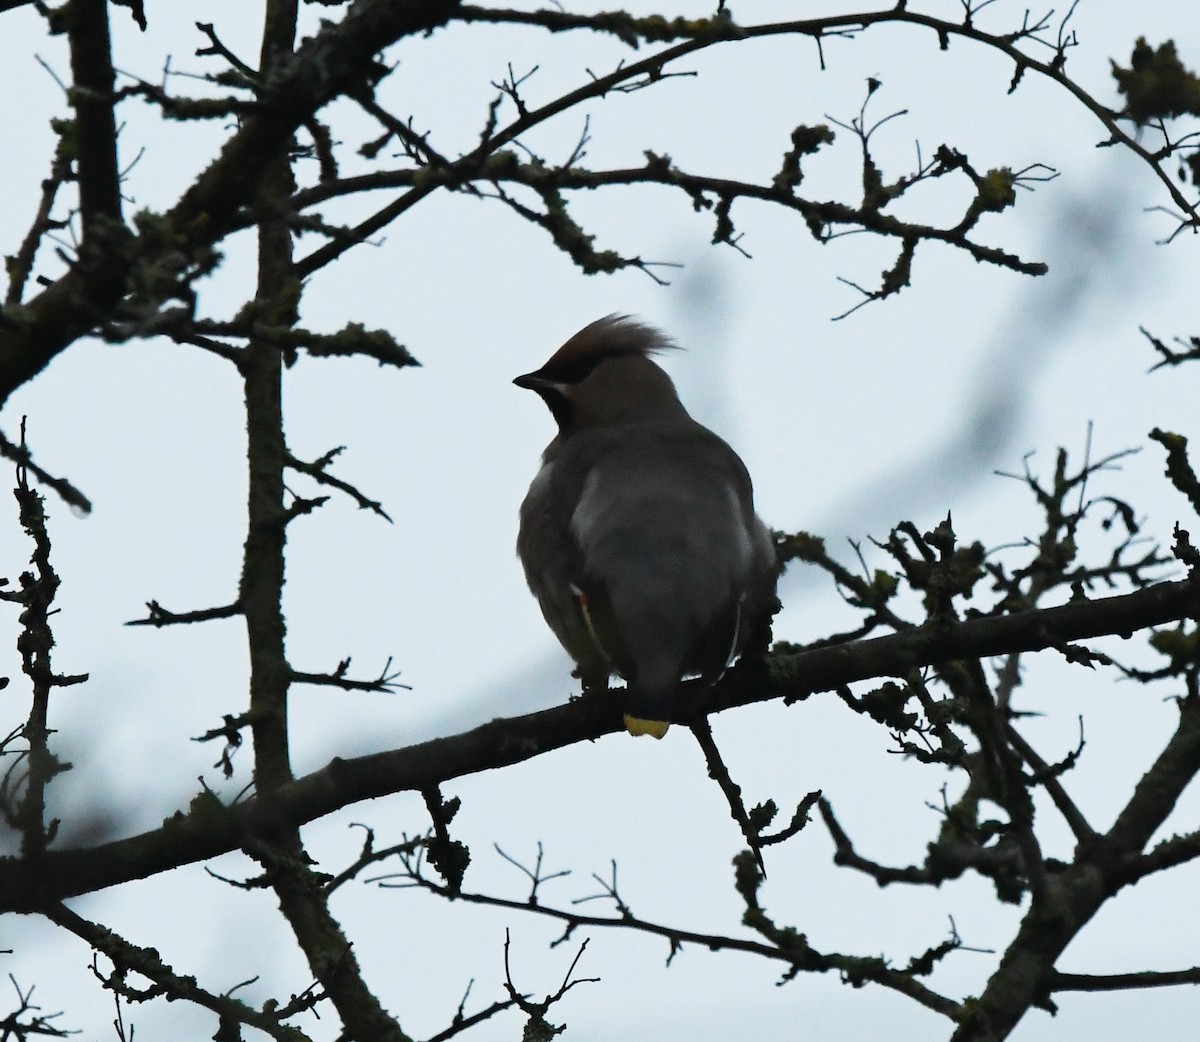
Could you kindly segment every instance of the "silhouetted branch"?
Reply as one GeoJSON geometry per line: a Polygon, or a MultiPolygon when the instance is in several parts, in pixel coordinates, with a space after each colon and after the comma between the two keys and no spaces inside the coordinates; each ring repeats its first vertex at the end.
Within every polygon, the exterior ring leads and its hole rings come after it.
{"type": "Polygon", "coordinates": [[[1150,372],[1166,367],[1177,366],[1200,357],[1200,336],[1192,336],[1186,340],[1181,337],[1173,338],[1175,343],[1185,350],[1175,351],[1170,348],[1160,339],[1154,336],[1143,327],[1139,327],[1140,331],[1162,357],[1162,360],[1150,368],[1150,372]]]}
{"type": "Polygon", "coordinates": [[[902,3],[887,9],[840,13],[823,17],[749,26],[738,26],[723,12],[707,20],[641,18],[621,12],[587,15],[551,10],[532,11],[500,10],[464,5],[454,16],[462,21],[515,23],[536,26],[553,31],[588,29],[613,35],[628,45],[684,40],[639,63],[662,66],[676,58],[717,43],[746,41],[778,35],[808,36],[819,42],[825,37],[852,37],[879,25],[910,24],[930,30],[944,50],[952,37],[964,38],[1000,53],[1013,62],[1012,93],[1029,71],[1049,79],[1072,95],[1102,125],[1109,137],[1103,144],[1127,147],[1152,169],[1180,212],[1180,228],[1198,226],[1200,219],[1196,204],[1185,197],[1165,161],[1178,150],[1170,147],[1165,154],[1145,145],[1137,131],[1126,131],[1120,124],[1122,115],[1098,101],[1065,73],[1067,52],[1076,44],[1074,33],[1065,31],[1075,5],[1060,23],[1054,39],[1047,38],[1048,17],[1030,25],[1028,12],[1019,30],[1002,34],[985,32],[975,25],[969,9],[961,23],[911,9],[902,3]],[[1020,45],[1031,43],[1049,49],[1049,60],[1036,59],[1020,45]]]}
{"type": "Polygon", "coordinates": [[[504,948],[505,985],[511,1001],[525,1013],[528,1019],[524,1032],[525,1039],[552,1038],[563,1031],[565,1026],[554,1026],[545,1020],[545,1015],[552,1006],[561,1000],[571,988],[582,983],[598,983],[600,978],[575,978],[574,972],[587,947],[588,941],[584,941],[568,969],[558,990],[552,994],[547,994],[541,1002],[535,1002],[518,992],[512,979],[510,960],[510,933],[506,929],[504,948]]]}
{"type": "MultiPolygon", "coordinates": [[[[493,844],[495,850],[500,857],[520,870],[530,881],[530,890],[527,900],[527,904],[536,906],[539,902],[539,888],[544,884],[554,879],[565,877],[572,873],[569,869],[546,873],[542,870],[544,854],[543,846],[540,840],[537,845],[537,856],[532,870],[505,852],[498,844],[493,844]]],[[[613,870],[615,877],[615,864],[613,870]]]]}
{"type": "Polygon", "coordinates": [[[145,603],[148,611],[146,618],[130,620],[125,623],[126,626],[153,626],[157,628],[170,625],[195,623],[239,616],[242,612],[239,602],[217,607],[177,613],[165,609],[154,599],[145,603]]]}
{"type": "Polygon", "coordinates": [[[279,1042],[308,1042],[308,1035],[283,1021],[314,1008],[325,997],[310,988],[287,1004],[269,1003],[260,1010],[231,996],[217,994],[200,987],[193,976],[178,974],[162,959],[157,950],[133,944],[109,929],[87,920],[61,904],[43,910],[48,919],[74,934],[113,963],[113,970],[103,974],[94,963],[93,972],[103,986],[117,995],[139,1002],[161,995],[173,1001],[181,1000],[201,1006],[216,1013],[221,1023],[242,1024],[258,1029],[279,1042]],[[149,988],[137,988],[126,980],[132,971],[151,982],[149,988]]]}
{"type": "Polygon", "coordinates": [[[751,823],[741,798],[741,789],[732,779],[716,744],[707,718],[701,717],[691,723],[690,728],[698,743],[706,760],[709,777],[718,784],[727,802],[731,814],[754,856],[758,866],[765,876],[765,867],[761,851],[761,843],[758,831],[751,823]]]}
{"type": "MultiPolygon", "coordinates": [[[[420,791],[459,777],[520,762],[556,749],[624,730],[617,700],[580,699],[568,704],[520,717],[496,719],[462,734],[367,756],[332,761],[327,767],[250,799],[216,818],[184,815],[157,830],[88,849],[47,851],[44,872],[34,873],[19,862],[0,858],[0,909],[18,910],[38,905],[47,895],[66,897],[212,857],[240,846],[244,837],[265,829],[301,825],[358,801],[404,790],[420,791]]],[[[1200,612],[1200,592],[1188,581],[1161,584],[1125,595],[1004,616],[968,620],[952,627],[924,627],[846,645],[770,657],[766,683],[753,683],[738,669],[706,692],[686,684],[679,703],[711,713],[781,697],[787,703],[858,680],[905,673],[915,666],[1041,649],[1104,634],[1129,634],[1200,612]]]]}
{"type": "Polygon", "coordinates": [[[127,277],[135,263],[145,268],[186,266],[241,223],[245,207],[257,197],[263,160],[285,149],[296,128],[333,98],[358,88],[376,53],[397,39],[444,23],[457,5],[453,0],[417,0],[399,6],[390,0],[359,0],[341,23],[329,23],[298,52],[296,59],[271,82],[271,91],[259,99],[254,114],[244,120],[213,161],[165,216],[145,219],[135,243],[99,241],[87,257],[23,306],[19,315],[0,324],[0,404],[17,387],[41,371],[56,354],[108,317],[124,295],[127,277]]]}
{"type": "Polygon", "coordinates": [[[75,111],[74,135],[84,250],[91,250],[91,240],[99,235],[110,238],[123,223],[114,108],[114,71],[112,63],[107,0],[74,0],[70,15],[66,20],[70,47],[73,88],[69,96],[75,111]]]}
{"type": "Polygon", "coordinates": [[[1079,746],[1062,765],[1048,765],[1010,723],[1006,728],[1006,736],[1023,760],[1036,772],[1033,781],[1044,786],[1078,842],[1092,841],[1097,835],[1079,809],[1066,792],[1057,775],[1074,764],[1084,745],[1081,733],[1079,746]]]}
{"type": "Polygon", "coordinates": [[[287,466],[292,469],[311,477],[320,484],[337,489],[352,498],[361,509],[368,509],[390,523],[392,519],[383,509],[381,503],[365,496],[353,485],[329,473],[329,466],[338,455],[345,450],[345,446],[339,446],[310,463],[302,461],[289,453],[287,466]]]}
{"type": "MultiPolygon", "coordinates": [[[[936,958],[929,952],[911,962],[909,970],[894,970],[883,959],[817,952],[795,931],[781,931],[764,941],[678,929],[637,917],[617,892],[614,882],[600,882],[606,892],[595,897],[614,901],[618,914],[612,917],[587,915],[528,899],[521,901],[466,891],[453,892],[422,873],[419,861],[410,855],[400,854],[403,870],[395,876],[377,877],[381,886],[419,887],[439,896],[481,905],[527,912],[562,922],[565,930],[553,945],[565,943],[579,928],[622,928],[665,939],[669,945],[668,964],[685,945],[692,944],[710,951],[737,951],[756,955],[787,965],[783,980],[790,980],[802,972],[838,972],[844,982],[856,987],[870,981],[903,993],[929,1008],[955,1019],[959,1014],[959,1005],[933,992],[914,979],[915,975],[930,972],[924,965],[961,946],[956,937],[952,947],[939,946],[936,958]]],[[[572,902],[577,904],[596,898],[582,898],[572,902]]]]}
{"type": "Polygon", "coordinates": [[[58,1027],[51,1022],[61,1016],[61,1012],[46,1014],[41,1011],[41,1007],[33,1003],[34,986],[23,990],[13,975],[9,974],[8,978],[17,996],[17,1006],[13,1011],[0,1018],[0,1038],[12,1038],[22,1042],[30,1038],[42,1037],[55,1038],[66,1038],[78,1032],[58,1027]]]}
{"type": "Polygon", "coordinates": [[[1200,482],[1188,459],[1187,452],[1188,439],[1181,435],[1155,428],[1150,433],[1150,438],[1160,443],[1167,452],[1166,476],[1170,479],[1175,488],[1186,496],[1194,511],[1200,514],[1200,482]]]}
{"type": "Polygon", "coordinates": [[[777,808],[773,800],[769,800],[764,804],[755,807],[751,814],[752,822],[760,813],[765,820],[759,828],[759,843],[762,847],[782,843],[796,835],[809,823],[812,809],[821,798],[821,792],[819,790],[808,793],[798,805],[789,824],[777,833],[763,835],[761,830],[773,821],[777,813],[777,808]]]}
{"type": "MultiPolygon", "coordinates": [[[[35,462],[22,434],[22,439],[20,445],[15,445],[0,432],[0,454],[27,470],[42,484],[51,489],[72,508],[84,514],[90,513],[92,508],[91,500],[65,478],[57,478],[51,475],[35,462]]],[[[25,421],[23,417],[22,428],[25,421]]]]}
{"type": "Polygon", "coordinates": [[[429,1037],[425,1042],[446,1042],[469,1029],[505,1010],[518,1005],[513,998],[497,1001],[469,1016],[465,1014],[465,1007],[473,983],[472,979],[467,988],[451,1023],[447,1028],[435,1035],[429,1037]]]}
{"type": "Polygon", "coordinates": [[[331,686],[348,691],[362,691],[388,693],[398,690],[411,690],[411,686],[398,682],[396,678],[402,675],[401,671],[389,672],[392,661],[389,657],[377,679],[357,680],[347,676],[351,661],[349,657],[340,662],[333,672],[321,674],[290,670],[290,677],[293,682],[315,685],[331,686]]]}
{"type": "MultiPolygon", "coordinates": [[[[5,748],[18,736],[26,744],[0,780],[0,808],[9,824],[21,833],[21,859],[36,865],[55,838],[59,821],[46,819],[48,786],[57,775],[71,768],[50,750],[49,706],[52,689],[84,683],[89,675],[65,675],[54,672],[51,652],[56,644],[49,619],[58,610],[52,607],[61,582],[50,560],[51,547],[42,497],[29,486],[27,467],[18,465],[15,495],[19,509],[19,523],[33,545],[31,569],[20,573],[17,590],[0,590],[0,600],[20,605],[20,634],[17,643],[22,669],[29,682],[31,695],[29,712],[24,725],[0,746],[11,756],[16,751],[5,748]]],[[[21,428],[23,452],[25,425],[22,420],[21,428]]]]}
{"type": "Polygon", "coordinates": [[[64,226],[64,222],[53,220],[51,216],[59,191],[72,175],[75,152],[70,136],[71,124],[61,120],[51,120],[51,127],[58,136],[49,176],[41,183],[41,193],[37,210],[26,235],[16,253],[8,259],[9,288],[5,300],[7,307],[21,303],[27,282],[31,276],[39,247],[47,234],[64,226]]]}
{"type": "Polygon", "coordinates": [[[1147,853],[1134,861],[1126,873],[1130,881],[1134,882],[1155,872],[1161,871],[1187,863],[1200,857],[1200,831],[1193,831],[1185,834],[1171,837],[1160,842],[1147,853]]]}
{"type": "Polygon", "coordinates": [[[1152,988],[1185,984],[1200,984],[1200,966],[1183,970],[1157,972],[1144,971],[1121,974],[1076,974],[1056,972],[1050,977],[1050,991],[1109,991],[1152,988]]]}

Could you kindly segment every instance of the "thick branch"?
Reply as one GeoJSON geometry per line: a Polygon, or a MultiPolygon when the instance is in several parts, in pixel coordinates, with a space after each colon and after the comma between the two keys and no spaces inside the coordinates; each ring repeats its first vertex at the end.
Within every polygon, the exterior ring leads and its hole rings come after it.
{"type": "MultiPolygon", "coordinates": [[[[492,721],[465,733],[386,752],[350,759],[336,758],[324,768],[232,808],[219,808],[207,804],[167,821],[161,829],[91,848],[47,852],[40,871],[15,859],[0,859],[0,910],[34,910],[47,901],[88,892],[205,859],[239,848],[249,835],[313,821],[353,803],[401,791],[422,791],[457,777],[508,766],[557,749],[624,729],[619,700],[599,693],[543,712],[492,721]]],[[[1188,581],[1161,584],[1123,596],[1000,617],[971,620],[952,627],[922,627],[896,635],[771,658],[765,679],[752,670],[734,669],[706,696],[693,684],[686,690],[706,713],[781,697],[789,702],[854,681],[884,676],[903,676],[909,669],[958,659],[1044,649],[1071,640],[1132,632],[1200,613],[1200,595],[1188,581]]]]}
{"type": "Polygon", "coordinates": [[[113,91],[114,79],[108,18],[108,0],[71,0],[67,15],[73,85],[70,95],[76,114],[75,143],[78,167],[77,171],[85,250],[89,247],[89,239],[99,222],[121,222],[122,214],[113,91]]]}
{"type": "Polygon", "coordinates": [[[1137,971],[1128,973],[1099,975],[1062,973],[1056,972],[1051,979],[1050,988],[1054,991],[1108,991],[1153,988],[1185,984],[1200,985],[1200,966],[1176,971],[1137,971]]]}
{"type": "MultiPolygon", "coordinates": [[[[240,360],[245,392],[249,481],[246,537],[238,602],[245,620],[250,664],[250,717],[256,790],[266,798],[294,780],[290,760],[288,698],[293,676],[286,654],[282,598],[285,579],[285,537],[290,510],[284,507],[284,474],[293,459],[286,446],[282,406],[283,349],[270,339],[251,338],[240,360]]],[[[337,1011],[346,1037],[384,1042],[411,1042],[363,979],[352,944],[331,911],[296,827],[274,829],[246,844],[246,851],[263,865],[282,912],[312,972],[337,1011]]],[[[260,154],[258,178],[258,280],[254,308],[270,329],[288,329],[296,324],[299,295],[293,264],[291,235],[282,204],[296,190],[289,151],[290,135],[273,151],[260,154]]],[[[299,0],[268,0],[259,65],[267,82],[292,62],[299,0]]],[[[371,54],[360,54],[364,66],[371,54]]]]}
{"type": "Polygon", "coordinates": [[[1180,720],[1175,734],[1139,783],[1134,794],[1108,834],[1094,843],[1081,843],[1074,863],[1051,882],[1043,899],[1034,903],[975,1007],[973,1016],[954,1033],[953,1042],[985,1042],[1006,1037],[1032,1005],[1047,1005],[1056,979],[1055,962],[1106,900],[1141,875],[1136,870],[1140,850],[1173,809],[1175,801],[1200,768],[1200,705],[1192,698],[1180,703],[1180,720]]]}
{"type": "Polygon", "coordinates": [[[1115,823],[1105,839],[1123,854],[1132,855],[1140,852],[1166,820],[1185,788],[1200,769],[1200,707],[1194,698],[1180,701],[1180,718],[1176,729],[1170,740],[1138,783],[1131,798],[1119,814],[1115,823]]]}

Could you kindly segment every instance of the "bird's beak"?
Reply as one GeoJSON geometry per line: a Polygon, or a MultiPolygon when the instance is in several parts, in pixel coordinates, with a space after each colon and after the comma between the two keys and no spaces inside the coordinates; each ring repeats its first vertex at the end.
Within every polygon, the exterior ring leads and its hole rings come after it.
{"type": "Polygon", "coordinates": [[[554,381],[544,378],[535,372],[518,376],[512,381],[516,386],[540,392],[559,389],[554,381]]]}

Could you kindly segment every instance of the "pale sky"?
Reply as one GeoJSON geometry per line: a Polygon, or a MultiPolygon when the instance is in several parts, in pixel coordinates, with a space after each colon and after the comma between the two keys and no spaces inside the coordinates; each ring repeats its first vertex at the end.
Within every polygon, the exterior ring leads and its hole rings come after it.
{"type": "MultiPolygon", "coordinates": [[[[501,205],[439,195],[311,281],[302,312],[307,327],[331,332],[352,321],[391,330],[423,364],[399,373],[366,361],[302,360],[285,378],[289,445],[304,460],[346,444],[336,472],[384,503],[391,526],[339,499],[289,530],[289,654],[296,669],[325,672],[350,655],[358,675],[375,675],[390,655],[414,690],[390,696],[295,689],[293,743],[296,772],[563,702],[575,689],[569,662],[542,621],[515,557],[516,511],[554,424],[537,398],[510,385],[585,323],[613,311],[642,315],[688,349],[665,360],[689,409],[743,454],[767,524],[819,533],[844,559],[904,518],[927,530],[952,509],[959,537],[997,545],[1037,534],[1030,497],[995,470],[1051,469],[1058,445],[1081,457],[1090,420],[1095,455],[1142,446],[1100,490],[1130,499],[1160,539],[1188,509],[1165,481],[1152,426],[1195,435],[1195,371],[1145,372],[1156,361],[1137,326],[1167,338],[1196,330],[1194,236],[1165,247],[1164,188],[1128,154],[1094,147],[1105,131],[1076,101],[1032,76],[1009,98],[1009,65],[958,40],[943,54],[933,34],[898,26],[826,43],[824,73],[810,41],[759,41],[718,49],[680,67],[701,73],[590,106],[589,164],[635,165],[649,147],[701,172],[769,180],[796,125],[856,115],[870,75],[883,80],[870,112],[909,111],[873,138],[877,158],[893,176],[944,142],[966,151],[978,169],[1046,162],[1062,175],[979,227],[975,237],[1052,265],[1040,280],[981,265],[947,247],[919,248],[910,289],[833,323],[857,298],[838,276],[870,286],[894,258],[893,245],[854,235],[820,248],[796,216],[739,203],[733,212],[752,260],[708,243],[713,225],[682,196],[652,188],[583,195],[574,211],[602,247],[686,265],[662,288],[637,271],[588,278],[501,205]]],[[[118,835],[152,828],[207,783],[231,797],[250,777],[246,750],[230,784],[212,766],[220,749],[188,740],[245,708],[245,642],[237,620],[161,630],[123,627],[151,598],[176,611],[229,603],[237,591],[245,491],[240,385],[230,364],[163,341],[114,346],[84,340],[9,401],[0,426],[11,439],[23,414],[40,464],[73,480],[96,504],[86,520],[49,498],[54,561],[61,576],[55,667],[92,678],[55,696],[52,715],[61,754],[76,766],[54,789],[65,818],[104,811],[118,835]]],[[[899,995],[809,974],[777,989],[778,965],[688,948],[665,970],[666,943],[616,930],[583,932],[554,950],[552,922],[355,885],[334,902],[372,986],[415,1038],[443,1030],[472,978],[467,1014],[503,996],[503,931],[511,929],[514,980],[537,996],[556,989],[583,937],[592,938],[578,973],[603,980],[576,988],[548,1016],[575,1042],[630,1038],[930,1039],[949,1036],[948,1024],[899,995]]],[[[617,861],[622,895],[641,917],[684,928],[744,936],[729,861],[743,844],[690,736],[678,727],[661,744],[617,735],[443,788],[464,801],[453,831],[473,849],[466,889],[523,898],[526,882],[491,846],[530,862],[541,840],[549,868],[573,870],[541,896],[568,907],[617,861]]],[[[922,859],[946,776],[892,756],[886,735],[825,694],[787,709],[777,702],[719,716],[713,730],[749,804],[771,797],[785,808],[820,787],[867,856],[898,865],[922,859]]],[[[1019,918],[973,878],[934,891],[889,887],[832,866],[830,840],[817,824],[768,856],[767,910],[823,950],[890,957],[898,965],[944,939],[951,915],[967,945],[1003,950],[1019,918]]],[[[269,893],[235,891],[195,866],[71,902],[219,993],[255,975],[243,998],[299,993],[311,981],[269,893]]],[[[622,45],[577,34],[461,26],[395,47],[381,99],[447,153],[476,141],[495,79],[539,65],[527,92],[544,101],[628,57],[622,45]]],[[[1042,712],[1025,731],[1049,760],[1066,754],[1086,713],[1088,749],[1067,785],[1103,828],[1173,722],[1167,691],[1147,691],[1043,657],[1029,664],[1022,706],[1042,712]]],[[[35,55],[65,76],[66,48],[28,7],[3,14],[0,62],[14,84],[1,101],[8,133],[0,239],[11,254],[26,231],[53,144],[46,122],[67,106],[35,55]]],[[[1198,963],[1191,916],[1198,871],[1193,864],[1125,892],[1069,948],[1059,968],[1080,973],[1182,968],[1198,963]]],[[[85,945],[35,919],[0,922],[0,965],[84,1039],[112,1039],[112,1000],[92,979],[85,945]]],[[[113,8],[118,67],[157,82],[167,54],[179,72],[215,71],[193,22],[210,20],[227,45],[252,59],[258,4],[149,5],[146,35],[113,8]]],[[[1185,62],[1200,64],[1200,26],[1174,3],[1082,0],[1068,70],[1104,103],[1116,103],[1107,59],[1126,60],[1135,37],[1175,38],[1185,62]]],[[[1012,1038],[1194,1039],[1195,992],[1061,996],[1059,1017],[1031,1011],[1012,1038]]],[[[223,127],[166,126],[131,102],[119,144],[130,170],[128,211],[168,208],[225,136],[223,127]]],[[[362,821],[388,843],[428,827],[422,801],[408,794],[346,809],[303,830],[323,870],[336,872],[355,856],[362,821]]],[[[815,640],[852,620],[822,577],[802,568],[786,577],[778,637],[815,640]]],[[[243,236],[201,295],[207,315],[229,317],[253,284],[251,241],[243,236]]],[[[209,1014],[161,1002],[125,1011],[141,1039],[210,1037],[209,1014]]],[[[841,130],[837,146],[806,163],[812,195],[854,197],[856,145],[841,130]]],[[[981,989],[997,957],[963,952],[946,959],[931,985],[957,999],[981,989]]],[[[528,139],[529,146],[564,159],[583,128],[581,111],[528,139]]],[[[28,555],[10,502],[0,527],[0,575],[18,572],[28,555]]],[[[833,4],[739,3],[733,11],[745,23],[820,12],[833,4]]],[[[13,651],[0,660],[10,729],[26,708],[13,651]]],[[[965,196],[935,182],[912,205],[943,221],[965,196]]],[[[353,145],[375,132],[347,106],[337,106],[336,136],[353,145]]],[[[983,29],[1019,24],[1024,6],[1001,0],[979,18],[983,29]]],[[[463,1036],[486,1042],[520,1035],[512,1012],[463,1036]]],[[[255,872],[248,858],[230,854],[209,867],[235,879],[255,872]]],[[[317,1039],[334,1038],[333,1014],[297,1022],[317,1039]]],[[[1194,828],[1200,803],[1192,792],[1176,814],[1177,829],[1194,828]]],[[[921,9],[956,18],[960,4],[930,0],[921,9]]],[[[14,610],[1,623],[10,649],[17,632],[14,610]]]]}

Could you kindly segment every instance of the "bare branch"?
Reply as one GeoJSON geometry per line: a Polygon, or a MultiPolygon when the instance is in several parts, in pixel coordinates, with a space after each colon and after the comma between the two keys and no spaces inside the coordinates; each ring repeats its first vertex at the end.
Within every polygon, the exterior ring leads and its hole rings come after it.
{"type": "Polygon", "coordinates": [[[113,106],[115,76],[112,63],[107,0],[74,0],[70,16],[66,20],[70,45],[73,82],[70,98],[75,109],[75,133],[84,251],[91,250],[93,238],[113,239],[118,228],[123,229],[116,123],[113,106]]]}
{"type": "Polygon", "coordinates": [[[154,599],[145,603],[148,611],[146,618],[130,620],[125,623],[126,626],[151,626],[158,628],[170,625],[194,623],[234,617],[242,614],[241,605],[237,602],[222,606],[177,613],[165,609],[154,599]]]}
{"type": "MultiPolygon", "coordinates": [[[[1082,733],[1079,747],[1071,756],[1068,762],[1057,769],[1046,763],[1012,725],[1008,724],[1005,729],[1008,739],[1021,757],[1036,773],[1036,781],[1044,786],[1079,842],[1092,842],[1097,835],[1081,812],[1065,791],[1057,775],[1074,763],[1083,746],[1082,733]]],[[[1082,731],[1082,719],[1080,725],[1082,731]]]]}
{"type": "Polygon", "coordinates": [[[1200,984],[1200,966],[1187,969],[1174,971],[1140,971],[1121,974],[1096,975],[1053,972],[1049,986],[1051,991],[1108,991],[1153,988],[1186,984],[1200,984]]]}
{"type": "Polygon", "coordinates": [[[360,691],[388,693],[398,690],[412,690],[410,685],[399,683],[396,678],[402,675],[401,671],[390,672],[391,658],[387,660],[378,677],[368,680],[357,680],[346,676],[352,661],[349,657],[340,662],[333,672],[321,674],[291,670],[290,674],[292,682],[323,686],[332,686],[347,691],[360,691]]]}
{"type": "MultiPolygon", "coordinates": [[[[202,173],[166,216],[153,225],[153,235],[143,230],[134,249],[126,241],[101,244],[70,271],[23,306],[18,315],[7,312],[0,333],[0,401],[41,370],[59,352],[107,317],[120,301],[135,254],[140,264],[151,264],[167,250],[190,261],[243,222],[243,209],[258,196],[262,157],[276,154],[289,143],[296,128],[333,98],[360,87],[362,69],[375,68],[371,59],[379,50],[398,39],[445,22],[456,5],[454,0],[421,0],[399,6],[390,0],[362,0],[340,24],[328,24],[298,52],[297,57],[272,83],[272,93],[260,99],[256,113],[242,123],[207,170],[202,173]]],[[[97,241],[106,225],[96,221],[97,241]]]]}
{"type": "Polygon", "coordinates": [[[573,974],[588,944],[585,939],[571,963],[557,992],[548,995],[540,1002],[535,1002],[517,991],[512,979],[510,960],[511,933],[506,928],[504,949],[505,985],[512,1003],[519,1007],[529,1018],[523,1035],[527,1038],[552,1038],[563,1031],[563,1027],[556,1027],[545,1020],[545,1015],[552,1006],[563,998],[570,989],[578,984],[599,982],[599,978],[575,978],[573,974]]]}
{"type": "MultiPolygon", "coordinates": [[[[51,475],[35,462],[22,434],[22,442],[16,446],[0,432],[0,454],[16,463],[19,468],[23,468],[33,475],[40,483],[51,489],[68,505],[82,514],[91,513],[92,505],[90,499],[65,478],[57,478],[51,475]]],[[[22,418],[22,431],[26,419],[22,418]]]]}
{"type": "Polygon", "coordinates": [[[17,1007],[10,1013],[0,1018],[0,1038],[12,1038],[22,1042],[29,1038],[41,1037],[54,1038],[66,1038],[78,1032],[58,1027],[52,1022],[62,1015],[61,1012],[46,1014],[41,1011],[41,1007],[33,1003],[34,986],[23,990],[13,975],[9,973],[9,978],[17,997],[17,1007]]]}
{"type": "Polygon", "coordinates": [[[754,856],[759,869],[766,876],[761,849],[761,842],[758,831],[751,823],[741,798],[741,789],[732,779],[716,744],[707,717],[700,717],[689,726],[705,757],[709,777],[717,782],[727,801],[731,814],[754,856]]]}
{"type": "Polygon", "coordinates": [[[311,463],[303,462],[289,452],[287,464],[289,468],[305,474],[324,486],[335,488],[351,497],[361,509],[368,509],[390,523],[392,519],[383,509],[380,503],[365,496],[353,485],[329,473],[328,468],[333,461],[346,447],[339,446],[311,463]]]}
{"type": "Polygon", "coordinates": [[[199,986],[194,977],[178,974],[162,960],[157,950],[134,945],[113,931],[88,920],[62,905],[57,905],[44,910],[48,919],[79,937],[113,963],[113,970],[105,975],[94,964],[93,971],[102,984],[117,995],[140,1001],[160,995],[196,1004],[216,1013],[222,1023],[244,1024],[258,1029],[279,1042],[308,1042],[308,1035],[283,1022],[299,1013],[313,1009],[325,996],[310,990],[304,993],[305,997],[281,1007],[273,1002],[259,1010],[227,995],[216,994],[199,986]],[[152,982],[149,989],[135,989],[126,980],[132,971],[152,982]]]}
{"type": "Polygon", "coordinates": [[[53,220],[51,216],[60,188],[72,177],[75,152],[70,133],[74,129],[63,120],[51,120],[51,127],[57,135],[57,142],[49,176],[42,183],[38,207],[29,229],[16,254],[6,259],[9,278],[9,287],[4,303],[10,307],[21,302],[28,279],[31,277],[38,249],[48,232],[61,229],[65,222],[53,220]]]}
{"type": "Polygon", "coordinates": [[[451,1023],[447,1028],[426,1040],[426,1042],[446,1042],[451,1039],[503,1011],[517,1005],[515,999],[499,1000],[469,1016],[465,1014],[465,1006],[471,990],[472,980],[467,988],[451,1023]]]}

